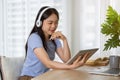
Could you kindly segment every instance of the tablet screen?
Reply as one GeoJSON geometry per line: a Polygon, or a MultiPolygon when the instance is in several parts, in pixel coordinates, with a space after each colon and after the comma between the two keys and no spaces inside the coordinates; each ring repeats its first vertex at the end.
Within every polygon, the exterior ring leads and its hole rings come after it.
{"type": "Polygon", "coordinates": [[[68,61],[66,64],[71,64],[80,56],[84,56],[87,52],[88,54],[88,55],[86,59],[85,58],[85,63],[98,49],[99,48],[95,48],[91,49],[81,50],[76,54],[69,60],[68,61]]]}

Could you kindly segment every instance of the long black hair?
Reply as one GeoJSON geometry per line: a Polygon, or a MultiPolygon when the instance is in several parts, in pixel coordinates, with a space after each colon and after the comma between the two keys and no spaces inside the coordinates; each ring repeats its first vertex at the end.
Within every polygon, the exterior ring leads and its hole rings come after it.
{"type": "MultiPolygon", "coordinates": [[[[42,10],[43,10],[49,6],[44,6],[46,7],[42,7],[39,11],[36,18],[33,29],[31,30],[33,31],[31,31],[29,36],[33,33],[37,32],[38,34],[41,38],[43,43],[43,47],[44,47],[46,51],[47,49],[47,43],[46,42],[44,33],[42,29],[42,25],[39,27],[36,26],[36,21],[37,21],[40,14],[42,10]]],[[[46,19],[52,14],[56,14],[59,20],[59,15],[58,11],[54,8],[49,8],[49,9],[45,11],[43,15],[41,17],[40,21],[42,21],[42,22],[46,19]]],[[[27,41],[25,47],[26,55],[27,55],[28,42],[27,41]]],[[[55,45],[56,47],[55,41],[54,43],[54,39],[53,42],[55,45]]]]}

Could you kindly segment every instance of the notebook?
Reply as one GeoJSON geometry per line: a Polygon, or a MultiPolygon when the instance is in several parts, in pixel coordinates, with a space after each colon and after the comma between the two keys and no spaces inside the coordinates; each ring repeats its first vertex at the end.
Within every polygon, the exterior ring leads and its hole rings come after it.
{"type": "Polygon", "coordinates": [[[110,76],[120,76],[120,68],[108,68],[107,70],[101,71],[89,71],[89,73],[94,74],[109,75],[110,76]]]}
{"type": "Polygon", "coordinates": [[[86,59],[85,58],[85,63],[96,51],[100,48],[93,48],[91,49],[81,50],[76,54],[69,60],[68,61],[66,64],[71,64],[80,56],[84,56],[87,52],[88,54],[88,55],[86,59]]]}

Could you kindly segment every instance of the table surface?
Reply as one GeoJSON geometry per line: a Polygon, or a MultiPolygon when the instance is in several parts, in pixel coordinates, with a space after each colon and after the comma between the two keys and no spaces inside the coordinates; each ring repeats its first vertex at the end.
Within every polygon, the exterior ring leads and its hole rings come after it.
{"type": "Polygon", "coordinates": [[[118,77],[115,76],[111,76],[101,75],[91,74],[87,72],[97,70],[102,70],[106,68],[105,66],[103,67],[96,67],[84,66],[82,67],[81,67],[75,70],[52,70],[45,73],[32,79],[33,80],[120,80],[120,76],[116,76],[118,77]]]}

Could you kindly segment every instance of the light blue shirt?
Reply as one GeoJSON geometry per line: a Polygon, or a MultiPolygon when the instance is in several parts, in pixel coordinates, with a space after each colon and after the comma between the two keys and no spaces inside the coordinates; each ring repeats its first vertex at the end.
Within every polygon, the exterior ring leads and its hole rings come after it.
{"type": "MultiPolygon", "coordinates": [[[[23,67],[21,75],[22,76],[26,75],[35,77],[36,76],[40,75],[40,74],[44,73],[50,69],[46,67],[36,56],[33,50],[36,48],[42,48],[43,46],[42,40],[41,39],[37,33],[33,33],[33,35],[32,33],[28,39],[28,47],[27,56],[24,64],[23,67]]],[[[47,42],[47,48],[48,46],[47,51],[48,55],[51,60],[54,60],[55,54],[55,45],[54,44],[51,40],[47,42]]],[[[56,49],[57,48],[61,47],[61,44],[59,40],[57,38],[55,41],[56,45],[56,49]]],[[[41,52],[40,54],[42,54],[41,52]]]]}

